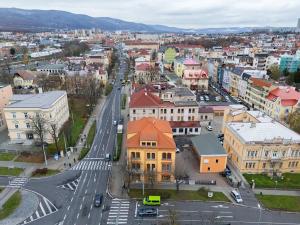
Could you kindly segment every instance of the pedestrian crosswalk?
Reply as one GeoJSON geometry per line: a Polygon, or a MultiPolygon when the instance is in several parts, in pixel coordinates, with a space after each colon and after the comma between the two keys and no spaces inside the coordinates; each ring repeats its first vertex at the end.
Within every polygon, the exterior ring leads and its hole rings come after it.
{"type": "Polygon", "coordinates": [[[41,196],[39,205],[37,209],[33,214],[20,224],[21,225],[27,224],[39,219],[55,212],[58,210],[47,198],[41,196]]]}
{"type": "Polygon", "coordinates": [[[78,164],[71,168],[71,170],[110,170],[111,166],[111,162],[102,161],[98,160],[97,161],[93,160],[84,160],[78,163],[78,164]]]}
{"type": "Polygon", "coordinates": [[[28,180],[28,178],[26,177],[17,177],[13,178],[13,179],[9,181],[9,183],[8,187],[15,188],[20,188],[26,184],[28,180]]]}
{"type": "Polygon", "coordinates": [[[76,191],[76,189],[78,185],[80,178],[77,178],[77,179],[71,182],[67,183],[63,185],[58,186],[65,189],[68,189],[72,191],[76,191]]]}
{"type": "Polygon", "coordinates": [[[114,224],[114,225],[123,224],[127,224],[128,216],[129,209],[130,203],[128,200],[124,199],[112,199],[112,201],[107,221],[107,225],[114,224]]]}

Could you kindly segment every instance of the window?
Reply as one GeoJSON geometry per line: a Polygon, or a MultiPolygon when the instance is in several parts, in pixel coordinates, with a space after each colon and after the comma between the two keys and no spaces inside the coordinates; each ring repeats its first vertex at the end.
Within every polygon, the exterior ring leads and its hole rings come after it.
{"type": "Polygon", "coordinates": [[[133,113],[134,114],[136,114],[136,110],[134,108],[133,113]]]}
{"type": "Polygon", "coordinates": [[[208,171],[210,171],[210,167],[208,167],[208,171]]]}
{"type": "Polygon", "coordinates": [[[164,114],[168,113],[167,112],[167,109],[164,109],[164,114]]]}
{"type": "Polygon", "coordinates": [[[171,114],[173,114],[173,109],[171,109],[171,114]]]}
{"type": "Polygon", "coordinates": [[[155,158],[155,153],[147,153],[147,159],[150,160],[154,160],[155,158]]]}
{"type": "Polygon", "coordinates": [[[26,127],[29,128],[30,128],[30,123],[26,123],[26,127]]]}
{"type": "Polygon", "coordinates": [[[162,164],[162,171],[165,172],[171,172],[171,164],[162,164]]]}
{"type": "Polygon", "coordinates": [[[165,160],[171,160],[172,156],[171,158],[171,153],[162,153],[162,159],[165,160]]]}
{"type": "Polygon", "coordinates": [[[147,147],[150,147],[151,146],[151,142],[147,142],[146,141],[147,147]]]}
{"type": "Polygon", "coordinates": [[[195,132],[198,132],[198,128],[195,128],[195,132]]]}
{"type": "Polygon", "coordinates": [[[180,113],[180,109],[178,109],[178,113],[180,113]]]}
{"type": "Polygon", "coordinates": [[[26,112],[24,112],[24,115],[25,119],[28,119],[28,113],[26,112]]]}
{"type": "Polygon", "coordinates": [[[193,112],[192,111],[189,107],[189,113],[193,112]]]}
{"type": "Polygon", "coordinates": [[[263,169],[266,168],[266,163],[263,163],[262,167],[263,169]]]}
{"type": "Polygon", "coordinates": [[[33,138],[33,134],[31,133],[27,133],[29,134],[26,134],[27,139],[32,140],[33,138]]]}
{"type": "Polygon", "coordinates": [[[15,124],[15,128],[18,129],[19,127],[19,125],[17,124],[15,124]]]}
{"type": "Polygon", "coordinates": [[[216,163],[220,162],[218,161],[220,160],[216,159],[216,163]]]}
{"type": "Polygon", "coordinates": [[[152,113],[155,114],[155,109],[154,110],[153,108],[152,113]]]}
{"type": "Polygon", "coordinates": [[[144,115],[146,111],[144,110],[146,109],[143,109],[143,113],[144,115]]]}
{"type": "Polygon", "coordinates": [[[12,117],[15,118],[16,118],[16,112],[12,112],[12,117]]]}
{"type": "Polygon", "coordinates": [[[143,147],[146,146],[146,142],[141,142],[141,143],[143,147]]]}
{"type": "Polygon", "coordinates": [[[156,147],[156,142],[152,142],[151,145],[152,147],[156,147]]]}
{"type": "Polygon", "coordinates": [[[179,128],[179,133],[182,133],[183,132],[183,128],[179,128]]]}

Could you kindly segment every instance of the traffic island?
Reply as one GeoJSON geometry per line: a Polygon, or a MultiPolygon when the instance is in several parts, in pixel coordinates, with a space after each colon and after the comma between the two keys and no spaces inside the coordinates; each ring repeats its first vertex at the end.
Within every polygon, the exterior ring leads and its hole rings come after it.
{"type": "Polygon", "coordinates": [[[2,220],[6,218],[13,213],[20,204],[22,200],[21,192],[17,191],[4,203],[1,210],[0,211],[0,220],[2,220]]]}
{"type": "Polygon", "coordinates": [[[226,202],[230,202],[230,200],[221,192],[213,192],[213,195],[210,197],[208,196],[210,191],[204,188],[200,188],[199,190],[195,191],[186,190],[182,190],[176,191],[178,190],[164,189],[145,189],[144,192],[144,196],[141,189],[130,189],[129,194],[130,197],[133,198],[141,199],[146,196],[152,195],[157,196],[161,196],[162,201],[163,200],[170,200],[179,201],[188,200],[193,201],[191,200],[206,201],[215,201],[226,202]]]}

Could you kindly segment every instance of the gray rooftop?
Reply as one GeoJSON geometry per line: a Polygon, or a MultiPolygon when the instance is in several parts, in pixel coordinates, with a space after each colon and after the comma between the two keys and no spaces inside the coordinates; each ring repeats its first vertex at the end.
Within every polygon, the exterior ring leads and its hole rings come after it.
{"type": "Polygon", "coordinates": [[[182,96],[180,97],[185,96],[195,96],[194,94],[189,88],[185,87],[176,87],[175,90],[175,95],[178,96],[182,96]]]}
{"type": "Polygon", "coordinates": [[[223,147],[220,143],[217,138],[214,134],[206,133],[207,134],[202,134],[198,136],[192,137],[191,140],[195,149],[200,157],[201,154],[202,155],[227,155],[223,147]]]}
{"type": "Polygon", "coordinates": [[[197,102],[195,101],[175,101],[174,104],[176,106],[199,106],[197,102]]]}
{"type": "Polygon", "coordinates": [[[44,64],[46,65],[42,65],[37,68],[40,69],[45,69],[58,70],[62,70],[66,67],[65,64],[44,64]]]}
{"type": "Polygon", "coordinates": [[[13,95],[10,101],[13,102],[9,105],[5,107],[7,108],[36,108],[47,109],[51,107],[58,99],[67,94],[66,93],[65,91],[50,91],[52,92],[47,92],[39,94],[19,95],[13,95]]]}

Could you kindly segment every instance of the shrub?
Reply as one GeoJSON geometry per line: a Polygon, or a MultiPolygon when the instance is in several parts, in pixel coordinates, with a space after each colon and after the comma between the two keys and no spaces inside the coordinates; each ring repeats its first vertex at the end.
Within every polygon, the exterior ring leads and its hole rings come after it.
{"type": "Polygon", "coordinates": [[[36,170],[32,172],[32,176],[41,175],[46,175],[48,171],[48,168],[42,168],[40,169],[36,169],[36,170]]]}

